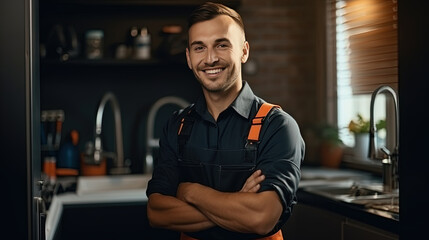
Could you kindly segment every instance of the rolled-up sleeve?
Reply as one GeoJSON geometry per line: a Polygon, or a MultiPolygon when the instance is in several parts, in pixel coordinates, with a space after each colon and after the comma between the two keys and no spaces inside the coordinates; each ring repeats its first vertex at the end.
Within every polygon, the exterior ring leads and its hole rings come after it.
{"type": "Polygon", "coordinates": [[[305,144],[302,138],[299,127],[295,120],[288,114],[282,110],[278,109],[265,121],[262,131],[261,141],[258,148],[257,168],[261,169],[266,178],[261,184],[261,191],[273,190],[277,192],[282,203],[284,211],[280,220],[283,222],[286,221],[290,214],[292,206],[296,203],[296,195],[301,175],[300,167],[305,155],[305,144]]]}

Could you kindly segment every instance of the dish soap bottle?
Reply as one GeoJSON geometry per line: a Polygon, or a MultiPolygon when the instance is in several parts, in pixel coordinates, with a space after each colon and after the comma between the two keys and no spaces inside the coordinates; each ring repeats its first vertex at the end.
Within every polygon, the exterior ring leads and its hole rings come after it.
{"type": "Polygon", "coordinates": [[[76,130],[72,130],[69,134],[65,140],[65,141],[61,146],[59,151],[59,155],[57,164],[57,168],[74,169],[78,169],[79,167],[79,153],[77,145],[79,140],[79,135],[77,131],[76,130]]]}

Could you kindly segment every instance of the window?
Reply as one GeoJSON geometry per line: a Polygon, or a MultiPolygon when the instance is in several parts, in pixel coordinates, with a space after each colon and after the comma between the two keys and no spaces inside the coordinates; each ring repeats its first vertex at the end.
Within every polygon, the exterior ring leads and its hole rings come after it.
{"type": "MultiPolygon", "coordinates": [[[[382,85],[387,85],[397,90],[398,77],[397,38],[397,0],[328,0],[328,51],[332,55],[328,55],[328,63],[335,66],[327,66],[333,71],[328,77],[337,90],[337,123],[340,129],[341,138],[347,146],[352,147],[357,145],[355,135],[349,132],[348,125],[359,114],[369,122],[371,93],[378,87],[382,85]]],[[[374,116],[376,122],[384,118],[389,125],[392,121],[386,119],[393,107],[386,106],[389,102],[388,98],[381,95],[376,98],[374,116]]],[[[378,131],[379,145],[384,146],[387,140],[389,146],[391,136],[387,136],[385,131],[378,131]]],[[[358,158],[356,154],[352,154],[354,159],[358,158]]]]}

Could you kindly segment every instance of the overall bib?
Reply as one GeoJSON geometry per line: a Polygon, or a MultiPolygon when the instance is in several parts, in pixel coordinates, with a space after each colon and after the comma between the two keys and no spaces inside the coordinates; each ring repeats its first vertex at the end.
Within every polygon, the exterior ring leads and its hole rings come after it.
{"type": "MultiPolygon", "coordinates": [[[[186,142],[191,132],[194,119],[192,116],[192,107],[182,120],[178,133],[178,148],[179,155],[178,164],[180,171],[180,182],[192,182],[201,184],[222,192],[239,192],[249,176],[256,170],[257,144],[259,140],[259,133],[264,119],[271,109],[279,106],[264,103],[253,120],[246,145],[241,149],[211,149],[199,147],[186,142]]],[[[216,227],[195,233],[182,233],[180,238],[185,240],[197,239],[269,239],[278,240],[283,239],[281,230],[268,237],[262,238],[258,238],[258,235],[240,233],[229,231],[219,227],[216,227]]]]}

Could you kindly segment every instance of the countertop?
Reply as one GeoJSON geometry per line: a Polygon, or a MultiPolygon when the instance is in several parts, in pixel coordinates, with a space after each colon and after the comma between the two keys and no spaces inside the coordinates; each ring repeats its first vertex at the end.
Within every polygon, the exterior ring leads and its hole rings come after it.
{"type": "Polygon", "coordinates": [[[334,169],[314,167],[302,167],[302,179],[300,183],[300,187],[297,193],[298,202],[317,207],[340,214],[346,217],[359,221],[364,222],[368,224],[399,235],[399,214],[393,214],[389,212],[380,210],[365,208],[364,206],[338,201],[306,191],[306,187],[327,184],[333,181],[341,180],[350,181],[364,181],[368,180],[381,182],[381,177],[365,172],[356,170],[344,169],[334,169]]]}

